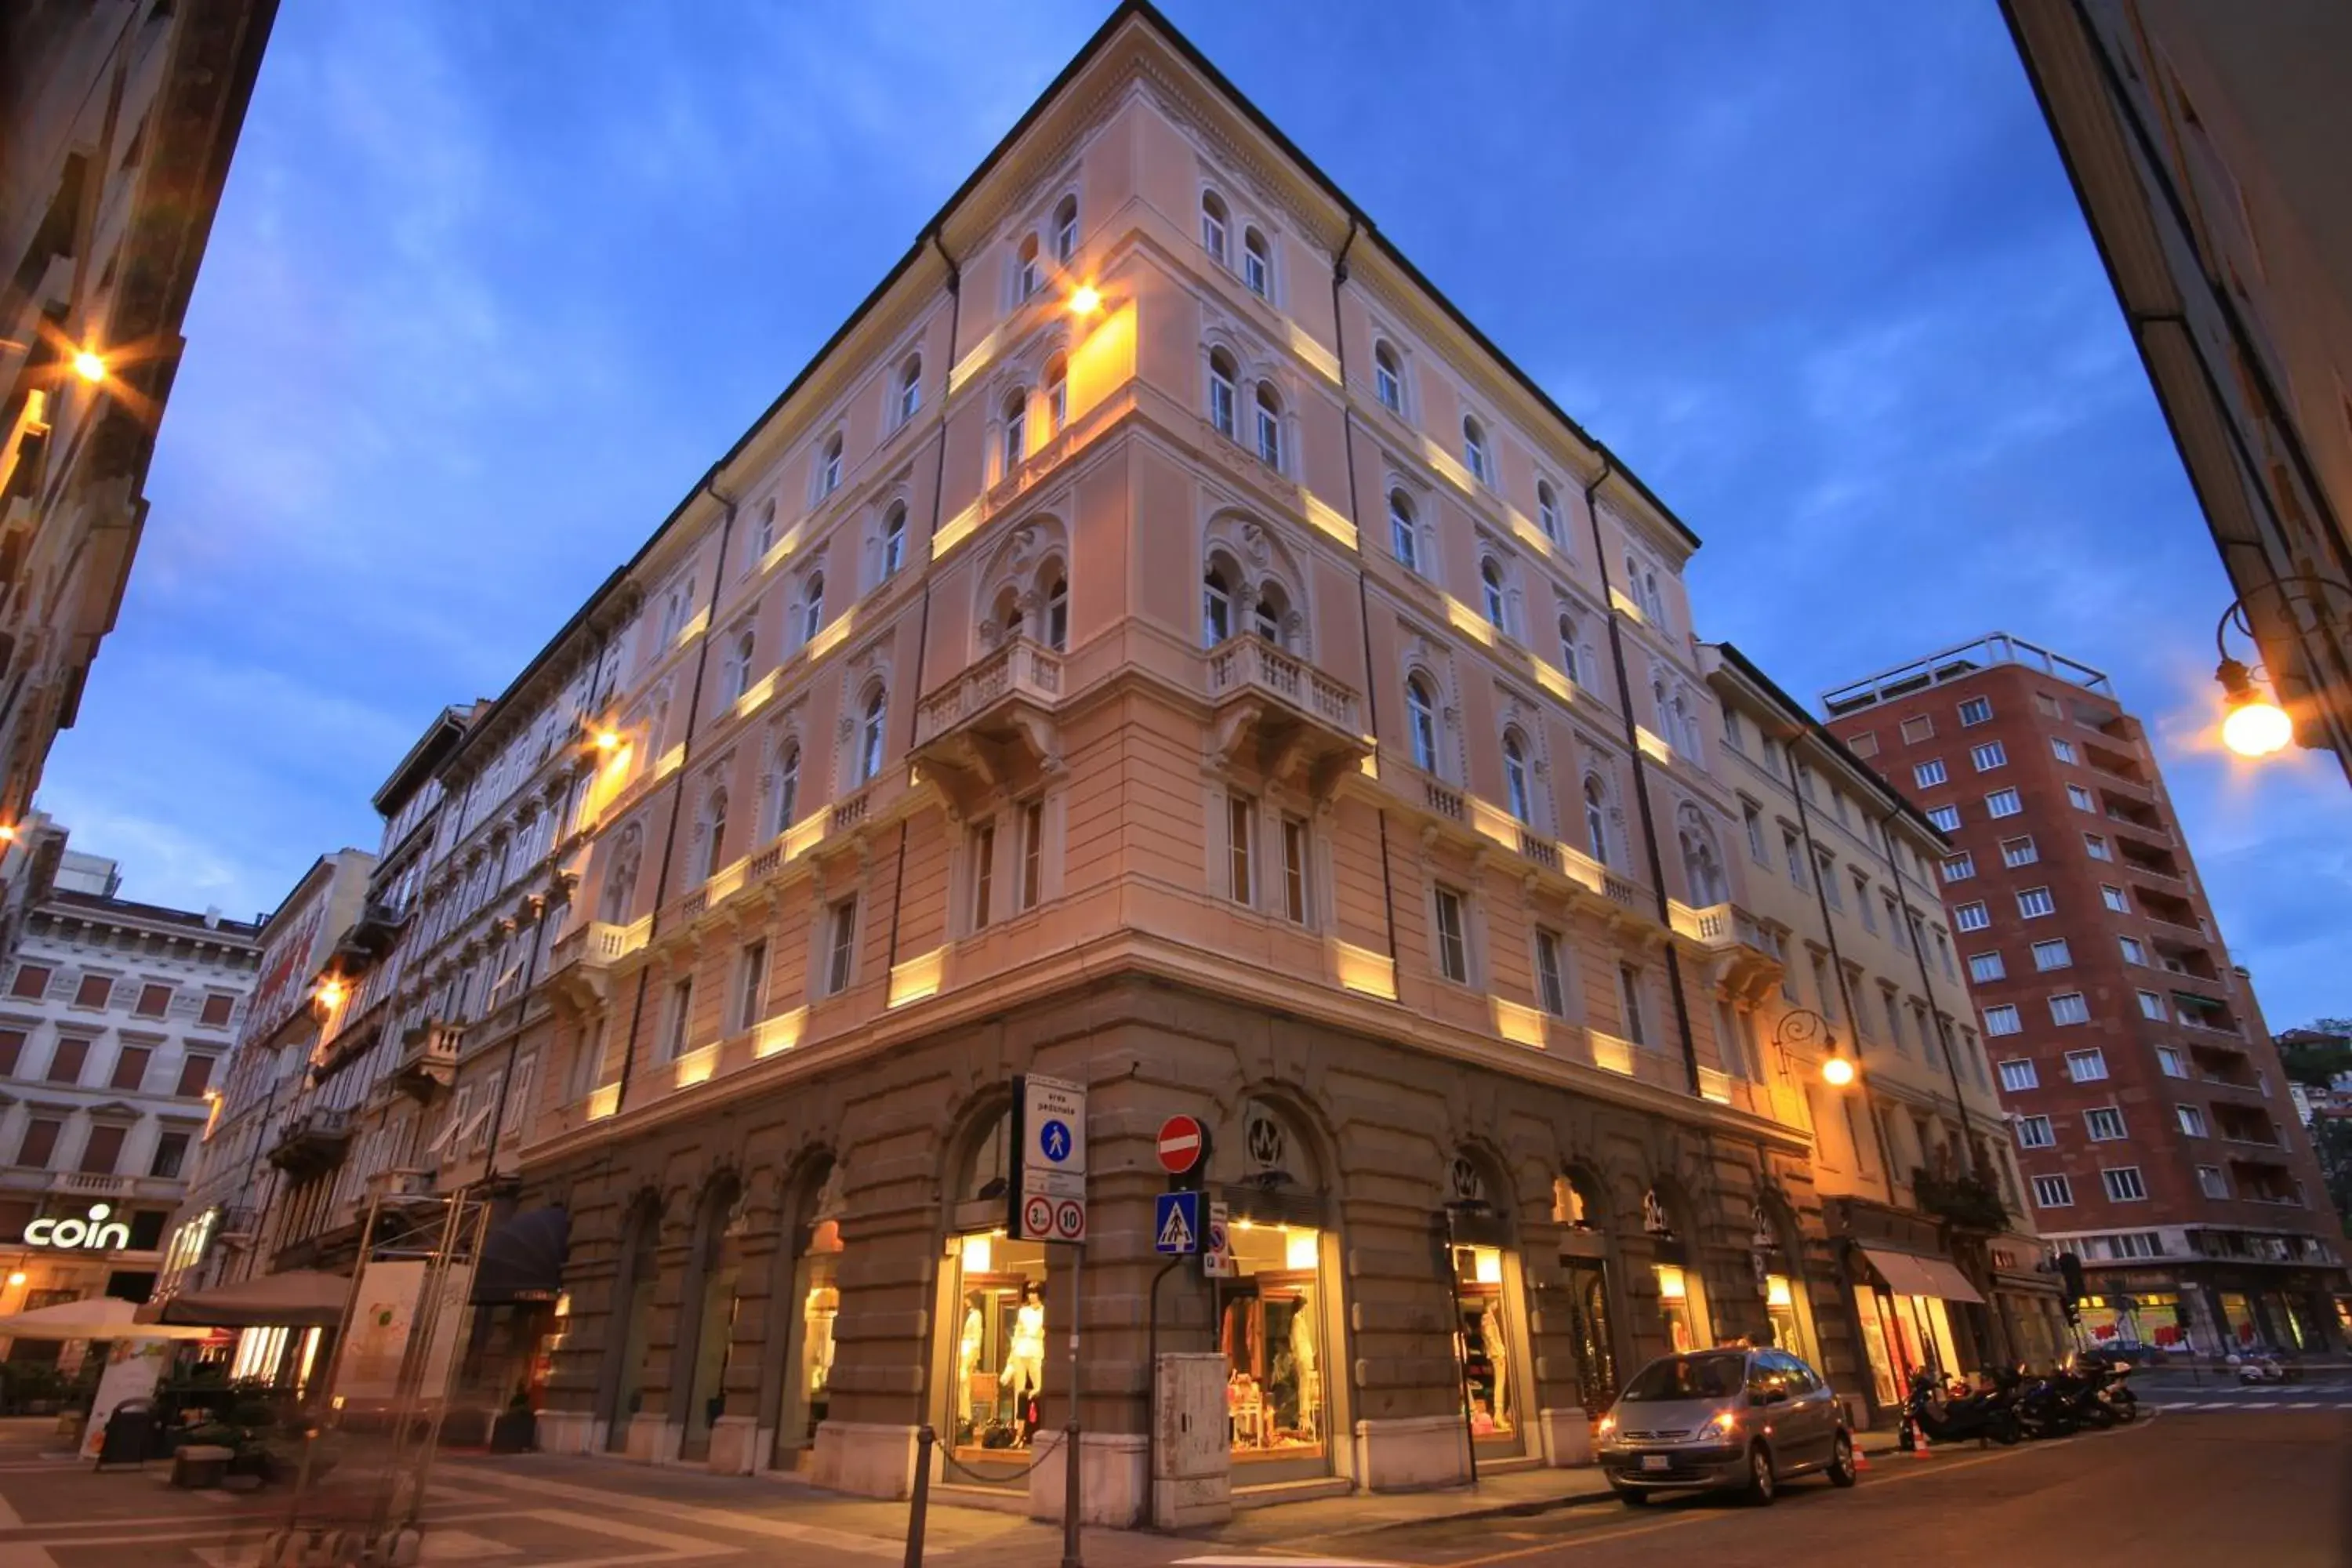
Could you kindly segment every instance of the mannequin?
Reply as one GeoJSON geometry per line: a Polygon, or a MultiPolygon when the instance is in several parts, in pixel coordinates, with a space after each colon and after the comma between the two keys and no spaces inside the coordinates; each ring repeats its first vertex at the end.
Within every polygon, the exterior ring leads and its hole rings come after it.
{"type": "Polygon", "coordinates": [[[1290,1321],[1288,1336],[1289,1347],[1297,1382],[1298,1427],[1308,1437],[1319,1436],[1319,1390],[1310,1300],[1303,1291],[1290,1321]]]}
{"type": "Polygon", "coordinates": [[[968,1423],[972,1419],[971,1384],[980,1362],[984,1338],[983,1318],[977,1296],[966,1296],[967,1309],[961,1326],[958,1346],[957,1411],[960,1422],[968,1423]]]}
{"type": "Polygon", "coordinates": [[[1481,1344],[1492,1369],[1492,1416],[1498,1426],[1507,1427],[1510,1424],[1507,1347],[1498,1313],[1491,1305],[1481,1311],[1479,1324],[1481,1344]]]}
{"type": "Polygon", "coordinates": [[[1045,1348],[1045,1310],[1042,1286],[1032,1281],[1024,1287],[1022,1302],[1016,1311],[1003,1374],[1003,1384],[1015,1393],[1016,1419],[1024,1419],[1025,1442],[1025,1417],[1027,1403],[1042,1389],[1042,1369],[1045,1348]]]}

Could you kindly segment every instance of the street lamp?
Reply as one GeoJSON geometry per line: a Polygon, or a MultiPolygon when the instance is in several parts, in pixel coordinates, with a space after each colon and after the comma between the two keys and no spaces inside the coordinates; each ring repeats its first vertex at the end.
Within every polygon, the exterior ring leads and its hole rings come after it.
{"type": "MultiPolygon", "coordinates": [[[[2224,692],[2225,713],[2221,731],[2223,744],[2234,753],[2252,760],[2282,752],[2294,737],[2294,721],[2276,698],[2256,680],[2256,671],[2231,655],[2226,645],[2227,633],[2233,623],[2252,642],[2255,637],[2245,603],[2265,589],[2285,593],[2290,584],[2303,586],[2323,624],[2331,618],[2324,595],[2309,594],[2309,588],[2332,589],[2352,598],[2352,585],[2312,574],[2276,577],[2232,601],[2217,622],[2216,646],[2220,659],[2215,675],[2224,692]]],[[[2296,601],[2289,595],[2290,612],[2296,601]]]]}
{"type": "Polygon", "coordinates": [[[93,384],[101,384],[106,378],[109,370],[104,357],[93,350],[85,348],[76,352],[71,360],[74,372],[84,381],[93,384]]]}
{"type": "Polygon", "coordinates": [[[1093,285],[1082,283],[1076,287],[1069,297],[1068,305],[1073,313],[1081,317],[1090,316],[1101,309],[1102,301],[1100,293],[1093,285]]]}
{"type": "Polygon", "coordinates": [[[1840,1043],[1821,1013],[1801,1006],[1784,1013],[1775,1029],[1772,1044],[1785,1051],[1792,1047],[1811,1046],[1819,1040],[1827,1051],[1821,1066],[1822,1080],[1832,1087],[1841,1089],[1850,1086],[1857,1078],[1858,1061],[1840,1054],[1840,1043]]]}

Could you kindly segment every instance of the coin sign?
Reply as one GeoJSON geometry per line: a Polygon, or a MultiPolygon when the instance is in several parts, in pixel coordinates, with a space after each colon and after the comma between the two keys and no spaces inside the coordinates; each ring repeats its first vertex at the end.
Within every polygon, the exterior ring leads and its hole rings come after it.
{"type": "Polygon", "coordinates": [[[1042,1237],[1051,1233],[1055,1221],[1055,1206],[1052,1200],[1044,1194],[1032,1194],[1024,1205],[1024,1233],[1032,1237],[1042,1237]]]}
{"type": "Polygon", "coordinates": [[[1056,1205],[1054,1216],[1054,1233],[1055,1239],[1066,1242],[1076,1242],[1084,1238],[1086,1228],[1086,1211],[1083,1203],[1074,1200],[1064,1200],[1056,1205]]]}

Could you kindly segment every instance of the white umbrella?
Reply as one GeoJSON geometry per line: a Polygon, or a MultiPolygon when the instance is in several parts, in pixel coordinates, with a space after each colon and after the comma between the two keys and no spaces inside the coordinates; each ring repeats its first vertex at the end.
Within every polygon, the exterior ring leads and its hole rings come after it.
{"type": "Polygon", "coordinates": [[[208,1329],[140,1323],[133,1321],[136,1303],[110,1297],[93,1297],[12,1314],[0,1314],[0,1336],[38,1340],[127,1340],[135,1339],[200,1340],[209,1336],[208,1329]]]}

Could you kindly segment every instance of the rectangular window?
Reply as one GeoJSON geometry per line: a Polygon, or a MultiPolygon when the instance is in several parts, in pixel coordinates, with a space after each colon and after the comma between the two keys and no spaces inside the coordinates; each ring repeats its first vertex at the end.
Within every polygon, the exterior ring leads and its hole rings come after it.
{"type": "Polygon", "coordinates": [[[1846,738],[1848,748],[1859,758],[1869,758],[1877,755],[1879,744],[1874,731],[1864,731],[1846,738]]]}
{"type": "Polygon", "coordinates": [[[2034,1149],[2053,1147],[2054,1142],[2051,1119],[2048,1115],[2035,1115],[2020,1118],[2016,1123],[2017,1142],[2021,1148],[2034,1149]]]}
{"type": "Polygon", "coordinates": [[[1305,820],[1286,815],[1281,821],[1284,913],[1290,921],[1304,925],[1308,920],[1307,826],[1305,820]]]}
{"type": "Polygon", "coordinates": [[[19,1147],[16,1164],[30,1168],[47,1168],[55,1152],[56,1144],[63,1124],[59,1120],[37,1117],[28,1122],[19,1147]]]}
{"type": "Polygon", "coordinates": [[[2035,1205],[2042,1209],[2072,1206],[2071,1187],[2067,1178],[2062,1175],[2034,1176],[2032,1184],[2035,1205]]]}
{"type": "Polygon", "coordinates": [[[1906,911],[1898,910],[1895,899],[1891,895],[1881,895],[1888,928],[1898,951],[1910,952],[1913,945],[1909,922],[1905,917],[1906,911]]]}
{"type": "Polygon", "coordinates": [[[1906,744],[1913,744],[1932,738],[1935,732],[1932,718],[1924,714],[1903,720],[1901,726],[1901,734],[1906,744]]]}
{"type": "Polygon", "coordinates": [[[197,1098],[202,1096],[210,1085],[215,1058],[212,1056],[190,1055],[184,1058],[179,1077],[173,1093],[179,1098],[197,1098]]]}
{"type": "Polygon", "coordinates": [[[2147,1194],[2139,1169],[2136,1167],[2103,1168],[2102,1178],[2106,1195],[2112,1201],[2120,1202],[2146,1201],[2147,1194]]]}
{"type": "Polygon", "coordinates": [[[2048,916],[2054,913],[2054,901],[2047,886],[2020,890],[2016,896],[2020,916],[2030,919],[2048,916]]]}
{"type": "Polygon", "coordinates": [[[1926,814],[1932,825],[1946,833],[1955,832],[1959,828],[1961,821],[1958,807],[1951,805],[1943,805],[1929,809],[1926,814]]]}
{"type": "Polygon", "coordinates": [[[2053,719],[2062,719],[2064,715],[2064,710],[2057,699],[2049,693],[2037,691],[2032,697],[2036,709],[2042,716],[2053,719]]]}
{"type": "Polygon", "coordinates": [[[2005,978],[2005,966],[2001,954],[1996,951],[1970,955],[1968,961],[1970,980],[1974,983],[1990,983],[2005,978]]]}
{"type": "Polygon", "coordinates": [[[1873,910],[1868,879],[1859,872],[1852,877],[1857,906],[1863,924],[1866,931],[1876,932],[1877,922],[1873,910]]]}
{"type": "Polygon", "coordinates": [[[857,925],[857,900],[854,896],[832,905],[828,926],[828,950],[825,974],[825,995],[838,994],[846,989],[853,974],[857,925]]]}
{"type": "Polygon", "coordinates": [[[1022,827],[1022,849],[1021,907],[1024,910],[1036,907],[1042,897],[1042,869],[1044,841],[1042,801],[1032,801],[1024,807],[1022,827]]]}
{"type": "Polygon", "coordinates": [[[56,1047],[46,1075],[47,1081],[63,1085],[76,1085],[79,1083],[84,1068],[89,1041],[82,1038],[60,1038],[56,1047]]]}
{"type": "Polygon", "coordinates": [[[181,1175],[190,1141],[190,1135],[184,1132],[167,1132],[159,1136],[151,1163],[150,1176],[158,1179],[176,1179],[181,1175]]]}
{"type": "Polygon", "coordinates": [[[1782,837],[1784,858],[1791,884],[1801,890],[1807,886],[1803,867],[1803,858],[1800,849],[1799,837],[1795,832],[1784,829],[1782,837]]]}
{"type": "Polygon", "coordinates": [[[1986,1007],[1983,1011],[1985,1032],[1988,1036],[2008,1036],[2021,1032],[2021,1016],[2016,1005],[2001,1004],[1986,1007]]]}
{"type": "Polygon", "coordinates": [[[2113,858],[2108,841],[2104,836],[2086,832],[2084,836],[2086,853],[2090,858],[2101,861],[2109,861],[2113,858]]]}
{"type": "Polygon", "coordinates": [[[1743,819],[1751,857],[1759,866],[1770,867],[1763,826],[1759,809],[1751,804],[1743,803],[1743,819]]]}
{"type": "Polygon", "coordinates": [[[230,1023],[236,999],[232,994],[208,994],[204,1000],[199,1022],[202,1026],[211,1027],[225,1027],[230,1023]]]}
{"type": "Polygon", "coordinates": [[[2144,966],[2147,963],[2147,951],[2143,943],[2137,939],[2129,937],[2119,937],[2120,952],[2126,963],[2144,966]]]}
{"type": "Polygon", "coordinates": [[[99,1123],[91,1126],[77,1168],[83,1174],[110,1175],[115,1173],[128,1128],[121,1124],[99,1123]]]}
{"type": "Polygon", "coordinates": [[[2078,1083],[2103,1080],[2108,1076],[2101,1048],[2094,1048],[2068,1052],[2065,1056],[2067,1072],[2072,1080],[2078,1083]]]}
{"type": "Polygon", "coordinates": [[[2036,969],[2044,972],[2071,967],[2071,952],[2064,939],[2053,939],[2032,943],[2032,951],[2036,969]]]}
{"type": "Polygon", "coordinates": [[[2154,1021],[2169,1022],[2168,1011],[2161,994],[2143,990],[2137,993],[2137,1003],[2143,1016],[2154,1021]]]}
{"type": "Polygon", "coordinates": [[[1962,727],[1971,727],[1990,721],[1994,713],[1989,699],[1973,698],[1963,701],[1958,707],[1958,715],[1962,727]]]}
{"type": "Polygon", "coordinates": [[[2077,762],[2075,749],[2071,742],[2058,737],[2051,737],[2051,746],[2053,757],[2062,763],[2073,764],[2077,762]]]}
{"type": "Polygon", "coordinates": [[[1948,883],[1972,878],[1976,873],[1972,854],[1963,851],[1946,858],[1942,863],[1942,880],[1948,883]]]}
{"type": "Polygon", "coordinates": [[[1953,907],[1954,922],[1957,929],[1963,931],[1981,931],[1990,928],[1990,918],[1986,904],[1981,901],[1974,901],[1953,907]]]}
{"type": "Polygon", "coordinates": [[[1994,792],[1985,797],[1989,816],[1998,819],[2020,814],[2022,808],[2019,791],[2013,788],[1994,792]]]}
{"type": "Polygon", "coordinates": [[[110,1087],[114,1089],[136,1093],[142,1089],[152,1052],[149,1047],[126,1044],[120,1047],[110,1081],[110,1087]]]}
{"type": "Polygon", "coordinates": [[[2013,1058],[1998,1064],[2001,1089],[2005,1091],[2015,1092],[2038,1089],[2038,1075],[2034,1062],[2025,1058],[2013,1058]]]}
{"type": "Polygon", "coordinates": [[[1228,834],[1228,897],[1237,904],[1253,904],[1252,867],[1254,802],[1243,795],[1228,795],[1226,815],[1228,834]]]}
{"type": "MultiPolygon", "coordinates": [[[[2221,1168],[2216,1166],[2198,1165],[2196,1171],[2200,1190],[2204,1196],[2216,1199],[2228,1199],[2231,1195],[2231,1190],[2221,1168]]],[[[20,1163],[29,1163],[20,1159],[20,1163]]]]}
{"type": "Polygon", "coordinates": [[[79,978],[73,1005],[87,1008],[103,1008],[107,1006],[112,991],[113,982],[110,977],[98,974],[84,974],[79,978]]]}
{"type": "Polygon", "coordinates": [[[1947,772],[1944,763],[1939,759],[1931,759],[1914,764],[1915,787],[1925,788],[1944,784],[1947,781],[1947,772]]]}
{"type": "Polygon", "coordinates": [[[971,926],[976,930],[986,927],[992,917],[992,900],[994,879],[995,827],[992,823],[981,825],[972,830],[971,848],[971,926]]]}
{"type": "Polygon", "coordinates": [[[2183,1056],[2178,1048],[2167,1046],[2157,1046],[2155,1051],[2159,1068],[2166,1076],[2185,1079],[2189,1076],[2183,1056]]]}
{"type": "Polygon", "coordinates": [[[2085,998],[2079,992],[2053,995],[2048,1000],[2053,1023],[2063,1026],[2087,1023],[2089,1018],[2085,998]]]}
{"type": "Polygon", "coordinates": [[[1633,1045],[1647,1046],[1646,1030],[1642,1002],[1642,977],[1639,969],[1631,964],[1621,964],[1619,970],[1621,1002],[1627,1037],[1633,1045]]]}
{"type": "Polygon", "coordinates": [[[675,982],[671,989],[665,1038],[663,1060],[675,1060],[687,1051],[691,1034],[693,990],[693,981],[690,976],[675,982]]]}
{"type": "Polygon", "coordinates": [[[2002,742],[1996,741],[1971,748],[1970,755],[1972,766],[1978,772],[1990,771],[2006,765],[2005,747],[2002,742]]]}
{"type": "Polygon", "coordinates": [[[44,996],[51,976],[51,970],[46,966],[26,963],[19,965],[12,981],[10,994],[14,997],[38,1000],[44,996]]]}
{"type": "Polygon", "coordinates": [[[0,1030],[0,1078],[13,1078],[18,1071],[26,1034],[20,1029],[0,1030]]]}
{"type": "Polygon", "coordinates": [[[1559,933],[1538,927],[1534,937],[1538,999],[1544,1010],[1556,1016],[1566,1016],[1565,993],[1561,959],[1561,940],[1559,933]]]}
{"type": "Polygon", "coordinates": [[[162,1018],[165,1016],[175,989],[170,984],[149,983],[142,984],[134,1009],[134,1016],[146,1018],[162,1018]]]}
{"type": "Polygon", "coordinates": [[[1465,927],[1463,897],[1458,891],[1440,885],[1434,890],[1436,955],[1441,974],[1457,984],[1468,984],[1465,927]]]}
{"type": "Polygon", "coordinates": [[[2004,866],[2012,868],[2038,862],[2038,847],[2031,835],[2001,841],[2000,846],[2004,866]]]}
{"type": "Polygon", "coordinates": [[[2123,1115],[2117,1108],[2106,1107],[2090,1109],[2084,1112],[2085,1130],[2091,1141],[2120,1141],[2127,1136],[2123,1115]]]}
{"type": "Polygon", "coordinates": [[[2183,1133],[2191,1137],[2202,1138],[2208,1135],[2206,1118],[2201,1108],[2189,1105],[2176,1105],[2176,1110],[2179,1127],[2183,1133]]]}
{"type": "Polygon", "coordinates": [[[2115,912],[2130,913],[2130,906],[2124,889],[2103,884],[2101,888],[2102,902],[2106,909],[2115,912]]]}
{"type": "Polygon", "coordinates": [[[2069,784],[2065,787],[2068,802],[2074,808],[2087,812],[2095,812],[2095,806],[2090,792],[2082,786],[2069,784]]]}
{"type": "Polygon", "coordinates": [[[768,945],[763,940],[748,944],[741,950],[738,963],[738,992],[735,1030],[740,1032],[752,1028],[763,1017],[768,945]]]}
{"type": "Polygon", "coordinates": [[[1818,883],[1829,907],[1833,910],[1843,910],[1843,898],[1835,874],[1833,858],[1828,852],[1816,849],[1815,854],[1815,868],[1818,883]]]}

